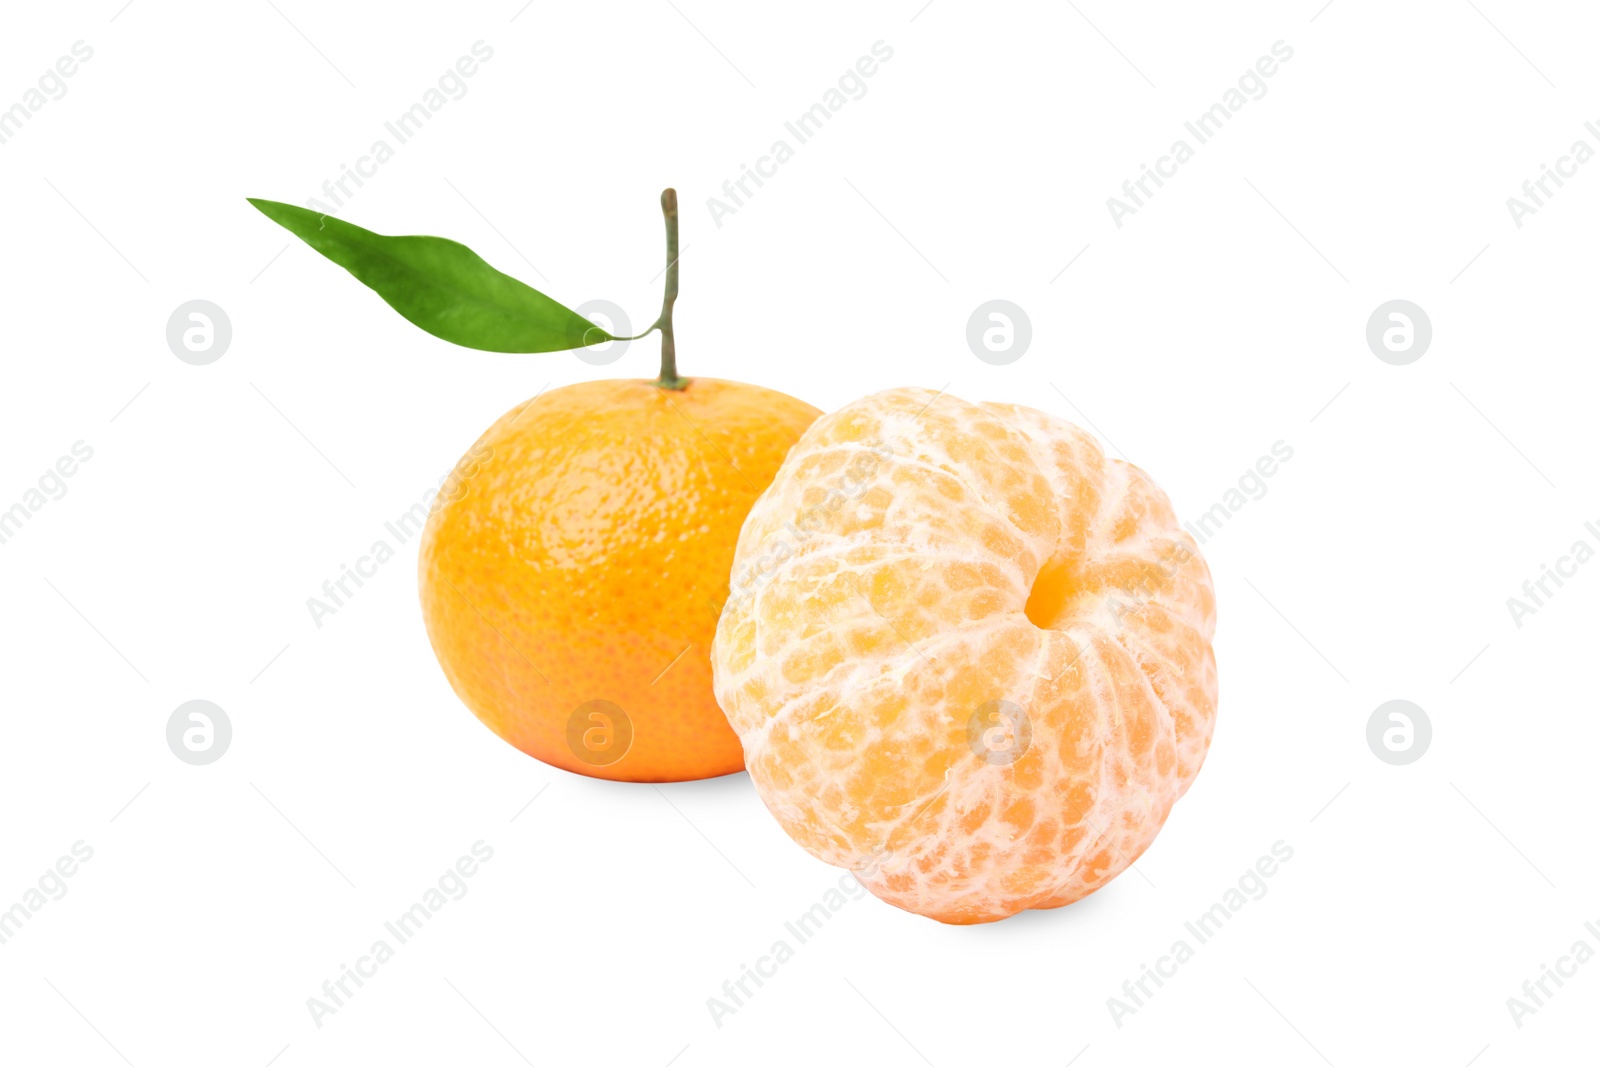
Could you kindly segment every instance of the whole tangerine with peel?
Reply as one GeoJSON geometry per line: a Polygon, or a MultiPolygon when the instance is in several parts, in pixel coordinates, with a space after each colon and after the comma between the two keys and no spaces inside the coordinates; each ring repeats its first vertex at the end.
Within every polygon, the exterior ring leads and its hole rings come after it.
{"type": "MultiPolygon", "coordinates": [[[[673,314],[679,286],[677,198],[670,188],[660,198],[668,236],[662,312],[646,331],[661,335],[661,374],[656,380],[592,381],[545,392],[503,414],[463,457],[433,503],[419,550],[419,585],[426,631],[446,677],[462,701],[500,737],[544,762],[592,777],[664,783],[717,776],[742,769],[742,749],[714,697],[709,654],[740,527],[789,450],[820,412],[799,400],[759,386],[678,375],[673,314]]],[[[496,352],[550,352],[625,340],[493,267],[460,243],[432,236],[385,236],[291,204],[252,199],[250,203],[370,287],[406,319],[437,336],[462,346],[496,352]]]]}
{"type": "Polygon", "coordinates": [[[742,770],[743,751],[712,693],[709,653],[740,527],[752,504],[818,411],[800,400],[757,386],[697,377],[675,391],[641,380],[586,382],[545,393],[507,412],[479,440],[462,461],[459,489],[433,511],[425,528],[419,560],[422,612],[435,653],[457,695],[499,736],[542,761],[594,777],[663,782],[711,777],[742,770]]]}
{"type": "Polygon", "coordinates": [[[712,649],[715,686],[762,799],[792,838],[824,862],[853,870],[871,892],[898,907],[951,924],[979,923],[1073,902],[1106,884],[1142,855],[1201,768],[1216,712],[1215,601],[1209,570],[1161,491],[1139,467],[1105,455],[1090,435],[1064,420],[1022,406],[971,402],[921,389],[897,389],[865,398],[818,420],[805,432],[744,524],[734,559],[733,586],[712,649]]]}

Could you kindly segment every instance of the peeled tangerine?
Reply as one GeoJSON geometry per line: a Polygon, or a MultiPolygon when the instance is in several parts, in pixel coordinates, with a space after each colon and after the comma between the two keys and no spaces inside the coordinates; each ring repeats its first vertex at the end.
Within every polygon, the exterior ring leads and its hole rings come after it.
{"type": "Polygon", "coordinates": [[[1159,488],[1137,467],[1105,456],[1087,432],[1048,414],[1011,404],[975,404],[909,387],[873,395],[818,420],[798,441],[744,524],[712,653],[716,696],[743,744],[748,770],[766,804],[794,840],[823,861],[852,870],[871,892],[898,907],[948,923],[978,923],[1071,903],[1107,883],[1143,853],[1199,770],[1212,735],[1217,695],[1214,594],[1208,569],[1159,488]]]}

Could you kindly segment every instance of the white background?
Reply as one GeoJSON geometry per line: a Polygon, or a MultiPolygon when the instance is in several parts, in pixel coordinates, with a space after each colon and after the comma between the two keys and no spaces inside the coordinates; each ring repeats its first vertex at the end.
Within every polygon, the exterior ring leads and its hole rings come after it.
{"type": "Polygon", "coordinates": [[[1505,1002],[1599,923],[1593,674],[1600,562],[1588,564],[1518,628],[1505,602],[1600,520],[1593,468],[1595,235],[1600,163],[1589,164],[1518,229],[1505,202],[1600,119],[1595,14],[1578,4],[1353,1],[1184,5],[902,3],[346,4],[105,2],[8,7],[0,37],[0,107],[10,107],[79,39],[95,54],[0,150],[4,381],[0,396],[0,510],[18,502],[79,439],[95,454],[0,552],[5,725],[0,760],[0,909],[17,902],[80,839],[94,855],[0,952],[0,1060],[62,1064],[611,1063],[1047,1063],[1500,1064],[1592,1061],[1600,961],[1586,965],[1518,1028],[1505,1002]],[[1032,404],[1086,425],[1156,477],[1185,519],[1199,517],[1280,439],[1295,454],[1203,549],[1218,582],[1221,709],[1208,764],[1138,867],[1081,904],[976,928],[948,928],[866,897],[852,901],[720,1027],[706,1006],[838,880],[786,838],[743,777],[658,788],[589,781],[534,762],[494,737],[459,704],[432,658],[417,609],[414,541],[318,630],[304,603],[431,487],[497,415],[548,384],[654,374],[655,344],[639,341],[615,364],[467,352],[426,336],[244,203],[247,194],[304,203],[481,39],[494,57],[340,212],[380,232],[451,235],[568,305],[609,298],[646,324],[659,302],[661,187],[683,197],[682,369],[777,387],[827,409],[893,385],[1032,404]],[[319,1029],[305,1005],[479,839],[495,851],[456,900],[319,1029]],[[1105,203],[1281,39],[1294,57],[1139,213],[1114,226],[1105,203]],[[704,204],[881,39],[894,58],[719,229],[704,204]],[[1280,839],[1294,856],[1196,957],[1119,1027],[1106,1006],[1280,839]],[[1421,304],[1434,324],[1431,349],[1408,367],[1379,362],[1363,337],[1372,309],[1395,297],[1421,304]],[[186,766],[165,745],[168,715],[195,697],[225,708],[235,737],[219,763],[186,766]],[[1033,345],[1009,366],[980,363],[963,338],[969,313],[993,297],[1027,309],[1033,345]],[[1368,715],[1395,697],[1424,707],[1435,735],[1421,761],[1390,767],[1366,747],[1368,715]],[[180,363],[164,340],[172,309],[201,297],[232,318],[232,347],[209,367],[180,363]]]}

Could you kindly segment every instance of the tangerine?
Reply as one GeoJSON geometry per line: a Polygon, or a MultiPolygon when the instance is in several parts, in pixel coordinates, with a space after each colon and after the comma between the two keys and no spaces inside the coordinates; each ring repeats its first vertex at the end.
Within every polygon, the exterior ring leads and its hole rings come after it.
{"type": "Polygon", "coordinates": [[[745,523],[734,558],[734,574],[753,576],[724,609],[711,654],[717,695],[745,749],[747,767],[765,803],[791,837],[817,858],[853,870],[870,891],[894,905],[948,923],[977,923],[1070,903],[1106,884],[1144,852],[1200,769],[1212,735],[1217,697],[1214,594],[1209,570],[1160,489],[1137,466],[1105,456],[1090,435],[1064,420],[1017,405],[969,403],[920,389],[898,389],[865,398],[817,421],[806,431],[745,523]]]}
{"type": "Polygon", "coordinates": [[[482,436],[459,465],[426,524],[419,559],[422,611],[431,644],[455,692],[486,725],[514,746],[547,763],[593,777],[640,782],[683,781],[740,771],[743,751],[713,696],[709,653],[740,525],[818,409],[782,393],[736,382],[695,377],[677,389],[642,380],[592,381],[549,391],[508,411],[482,436]]]}

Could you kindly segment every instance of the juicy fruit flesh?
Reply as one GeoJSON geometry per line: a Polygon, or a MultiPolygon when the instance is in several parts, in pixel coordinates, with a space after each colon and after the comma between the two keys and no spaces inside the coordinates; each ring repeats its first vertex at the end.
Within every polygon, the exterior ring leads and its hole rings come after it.
{"type": "Polygon", "coordinates": [[[1025,606],[1025,613],[1029,620],[1041,628],[1051,628],[1066,604],[1081,588],[1068,564],[1053,564],[1046,566],[1035,581],[1025,606]]]}
{"type": "Polygon", "coordinates": [[[802,438],[744,525],[733,572],[760,574],[742,596],[737,581],[712,649],[717,693],[745,748],[747,765],[764,800],[792,837],[820,859],[855,871],[869,889],[892,904],[948,922],[980,922],[1072,902],[1106,883],[1146,849],[1204,759],[1215,714],[1214,603],[1209,572],[1162,494],[1137,467],[1105,457],[1089,435],[1062,420],[1016,405],[974,404],[909,388],[871,396],[817,422],[802,438]]]}
{"type": "Polygon", "coordinates": [[[548,763],[586,775],[632,781],[679,781],[737,772],[743,754],[712,694],[709,650],[741,523],[789,449],[819,412],[801,401],[754,385],[696,378],[683,390],[667,391],[643,381],[595,381],[552,390],[507,412],[479,439],[447,482],[425,528],[419,563],[423,617],[438,660],[456,693],[485,724],[516,747],[548,763]]]}

